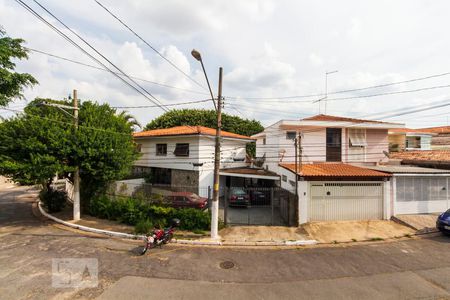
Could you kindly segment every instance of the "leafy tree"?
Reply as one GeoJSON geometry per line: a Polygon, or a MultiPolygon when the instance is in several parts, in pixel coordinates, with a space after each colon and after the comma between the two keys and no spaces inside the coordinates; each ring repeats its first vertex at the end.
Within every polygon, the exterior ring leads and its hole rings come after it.
{"type": "Polygon", "coordinates": [[[20,73],[14,72],[15,66],[16,66],[12,59],[27,59],[28,55],[27,54],[28,50],[22,46],[25,40],[7,37],[5,32],[0,27],[0,106],[5,106],[16,98],[23,98],[22,92],[25,87],[32,86],[38,83],[36,79],[31,75],[27,73],[20,73]]]}
{"type": "MultiPolygon", "coordinates": [[[[98,191],[106,187],[108,181],[119,179],[128,174],[138,154],[132,139],[132,124],[121,114],[117,114],[115,109],[106,104],[101,105],[97,103],[86,101],[81,104],[79,112],[79,127],[76,134],[72,119],[66,114],[57,108],[48,106],[39,106],[43,99],[37,99],[26,107],[24,113],[0,123],[0,173],[22,184],[41,184],[45,187],[49,187],[55,174],[66,175],[74,171],[74,166],[80,166],[82,208],[86,208],[91,197],[98,191]]],[[[45,99],[49,102],[70,105],[69,101],[57,101],[45,99]]]]}
{"type": "MultiPolygon", "coordinates": [[[[185,125],[197,126],[198,125],[213,128],[217,128],[217,116],[215,110],[191,109],[182,109],[180,110],[172,110],[164,114],[153,120],[145,126],[145,130],[157,129],[185,125]]],[[[239,117],[226,114],[222,114],[222,129],[233,133],[250,136],[264,130],[264,128],[259,121],[255,120],[243,119],[239,117]]],[[[254,143],[250,143],[247,147],[247,153],[253,156],[255,155],[255,147],[254,143]]]]}

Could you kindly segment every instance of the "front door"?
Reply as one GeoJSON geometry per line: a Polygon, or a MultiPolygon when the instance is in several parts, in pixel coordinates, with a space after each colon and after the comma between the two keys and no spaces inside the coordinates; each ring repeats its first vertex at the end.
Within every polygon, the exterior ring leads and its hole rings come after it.
{"type": "Polygon", "coordinates": [[[342,149],[341,145],[342,135],[342,129],[340,128],[327,128],[326,131],[326,161],[329,162],[338,162],[342,161],[341,156],[342,149]]]}

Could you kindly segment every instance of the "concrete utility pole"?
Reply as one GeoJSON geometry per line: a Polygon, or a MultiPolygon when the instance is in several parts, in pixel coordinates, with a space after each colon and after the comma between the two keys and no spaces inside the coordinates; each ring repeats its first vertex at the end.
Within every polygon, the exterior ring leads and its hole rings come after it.
{"type": "Polygon", "coordinates": [[[295,192],[296,198],[298,201],[298,174],[297,176],[298,168],[298,137],[297,134],[294,141],[295,153],[295,173],[294,171],[295,177],[295,192]]]}
{"type": "Polygon", "coordinates": [[[219,173],[220,169],[221,130],[222,124],[222,112],[221,114],[222,106],[222,84],[223,70],[221,66],[219,69],[219,77],[218,94],[217,105],[216,105],[213,94],[204,65],[202,59],[200,52],[194,49],[191,52],[192,56],[201,63],[202,69],[206,79],[211,97],[211,101],[212,100],[217,113],[217,125],[215,141],[215,149],[214,168],[213,191],[213,197],[211,205],[211,239],[219,239],[218,230],[219,203],[220,177],[219,173]]]}
{"type": "Polygon", "coordinates": [[[211,218],[211,239],[219,239],[218,230],[218,225],[219,203],[219,185],[220,177],[219,173],[220,169],[220,160],[221,138],[222,116],[221,109],[222,111],[222,78],[223,70],[220,66],[219,70],[218,99],[217,100],[217,125],[215,143],[215,148],[214,171],[214,175],[213,196],[211,218]]]}
{"type": "MultiPolygon", "coordinates": [[[[78,164],[75,168],[74,175],[74,189],[73,210],[73,220],[76,221],[80,220],[80,184],[79,171],[79,167],[78,164]]],[[[76,136],[78,129],[78,107],[77,90],[73,90],[73,99],[74,121],[74,126],[75,136],[76,136]]]]}

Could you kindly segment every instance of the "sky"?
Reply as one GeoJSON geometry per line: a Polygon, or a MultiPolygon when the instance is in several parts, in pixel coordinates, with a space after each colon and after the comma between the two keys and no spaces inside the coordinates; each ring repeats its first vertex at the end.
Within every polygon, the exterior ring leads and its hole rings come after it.
{"type": "MultiPolygon", "coordinates": [[[[450,103],[450,74],[441,75],[450,72],[450,41],[448,37],[450,1],[426,1],[403,0],[393,1],[355,1],[221,0],[167,1],[143,0],[98,0],[140,35],[154,48],[191,78],[176,69],[130,32],[93,0],[66,1],[38,0],[45,7],[127,74],[136,77],[136,81],[162,103],[166,105],[208,99],[209,95],[200,63],[189,54],[194,48],[201,52],[207,73],[216,97],[219,67],[223,67],[224,112],[246,118],[259,120],[265,127],[281,119],[298,119],[320,113],[333,115],[401,122],[412,128],[448,125],[450,116],[450,106],[392,117],[396,112],[408,112],[413,108],[422,108],[439,103],[450,103]],[[416,79],[431,76],[431,78],[386,86],[341,93],[333,92],[357,89],[416,79]],[[324,97],[326,72],[338,71],[328,75],[326,110],[325,101],[313,102],[324,97]]],[[[28,60],[17,62],[17,71],[31,73],[40,83],[24,92],[26,100],[16,100],[9,108],[20,110],[28,102],[37,97],[63,99],[76,89],[81,100],[91,100],[116,106],[133,106],[154,105],[149,100],[106,71],[95,69],[31,51],[28,60]]],[[[27,47],[98,67],[96,63],[13,0],[0,0],[0,24],[10,37],[25,38],[27,47]]],[[[144,125],[165,112],[159,107],[125,109],[144,125]]],[[[96,54],[31,0],[23,1],[96,57],[96,54]]],[[[214,108],[210,101],[169,108],[214,108]]],[[[7,117],[12,113],[0,109],[0,116],[7,117]]]]}

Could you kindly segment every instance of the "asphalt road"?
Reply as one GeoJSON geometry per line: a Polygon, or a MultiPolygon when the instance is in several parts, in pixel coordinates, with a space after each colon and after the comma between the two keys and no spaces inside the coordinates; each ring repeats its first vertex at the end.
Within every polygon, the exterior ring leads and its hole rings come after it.
{"type": "Polygon", "coordinates": [[[0,299],[87,299],[99,297],[103,299],[210,299],[280,299],[312,299],[450,299],[450,238],[438,235],[388,242],[369,243],[350,246],[318,247],[291,249],[209,248],[168,245],[160,249],[154,249],[144,256],[136,256],[138,244],[120,240],[82,234],[64,229],[53,223],[36,218],[32,213],[33,192],[22,188],[8,188],[4,184],[0,189],[0,299]],[[98,285],[80,289],[55,287],[55,281],[52,282],[52,259],[92,258],[98,262],[98,285]],[[230,261],[235,265],[230,270],[219,267],[223,261],[230,261]]]}

